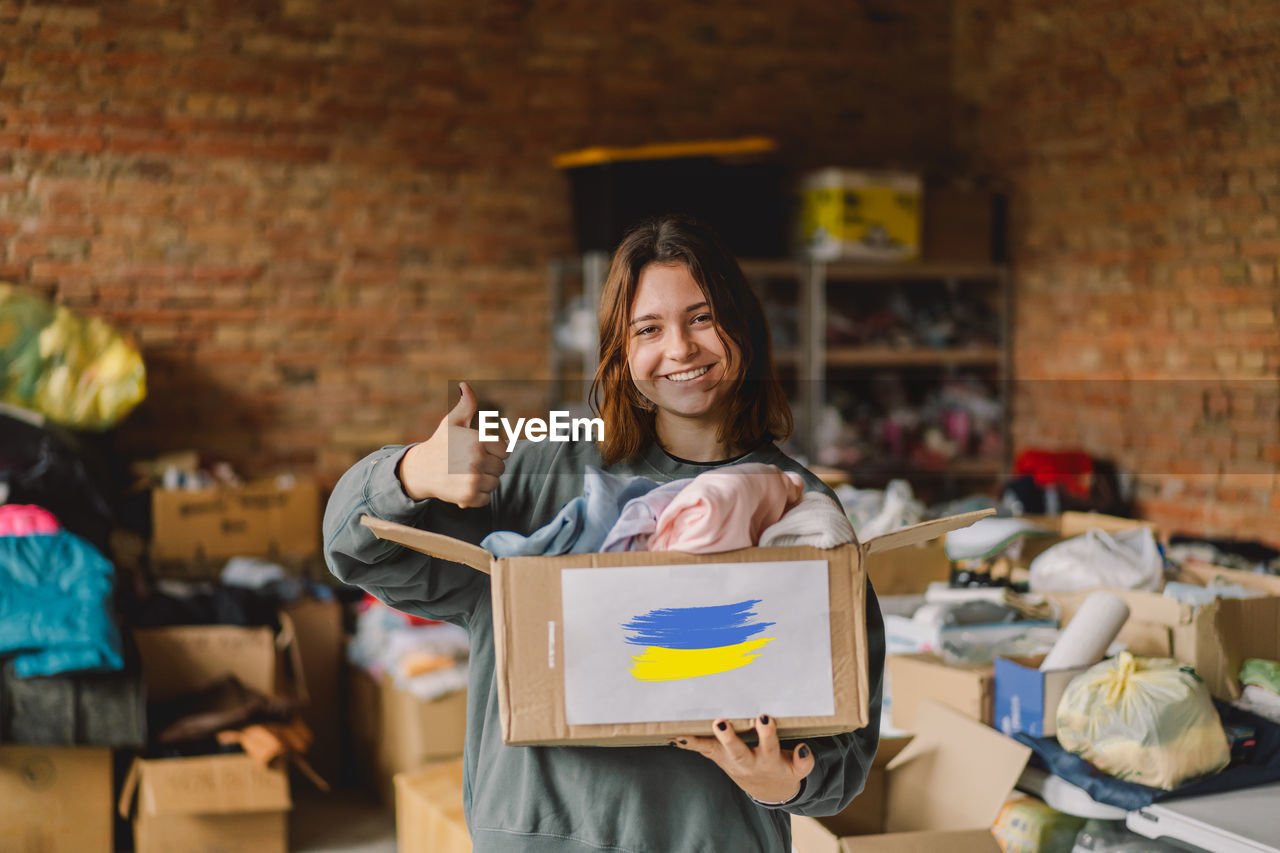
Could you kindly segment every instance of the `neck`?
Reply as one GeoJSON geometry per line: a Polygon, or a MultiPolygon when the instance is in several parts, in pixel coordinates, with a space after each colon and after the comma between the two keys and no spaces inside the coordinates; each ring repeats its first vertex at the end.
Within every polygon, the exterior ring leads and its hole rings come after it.
{"type": "Polygon", "coordinates": [[[714,462],[730,458],[741,453],[739,448],[717,440],[718,423],[709,425],[703,422],[668,416],[659,411],[655,426],[660,444],[666,452],[679,458],[695,462],[714,462]]]}

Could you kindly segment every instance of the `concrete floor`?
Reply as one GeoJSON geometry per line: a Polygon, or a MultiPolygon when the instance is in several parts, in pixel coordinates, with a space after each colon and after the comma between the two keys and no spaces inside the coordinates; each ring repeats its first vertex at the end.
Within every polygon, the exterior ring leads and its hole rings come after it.
{"type": "Polygon", "coordinates": [[[299,853],[397,853],[394,811],[378,804],[369,792],[356,789],[338,789],[327,795],[302,784],[294,787],[294,807],[290,815],[290,850],[299,853]]]}

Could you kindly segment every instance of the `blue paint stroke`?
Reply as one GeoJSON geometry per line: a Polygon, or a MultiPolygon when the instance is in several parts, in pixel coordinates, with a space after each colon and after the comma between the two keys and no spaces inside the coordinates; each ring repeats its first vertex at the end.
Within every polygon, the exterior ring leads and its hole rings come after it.
{"type": "Polygon", "coordinates": [[[655,609],[622,625],[624,630],[635,632],[626,638],[626,643],[642,646],[654,646],[673,649],[699,649],[716,648],[739,644],[775,624],[771,622],[748,622],[757,615],[752,610],[762,600],[754,599],[732,604],[698,607],[655,609]]]}

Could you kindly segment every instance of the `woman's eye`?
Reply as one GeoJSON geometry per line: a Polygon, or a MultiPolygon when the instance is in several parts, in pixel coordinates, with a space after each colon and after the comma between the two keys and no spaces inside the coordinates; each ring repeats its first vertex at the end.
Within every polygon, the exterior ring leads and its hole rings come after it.
{"type": "Polygon", "coordinates": [[[647,326],[637,330],[635,335],[642,336],[646,336],[657,330],[655,326],[647,326]]]}
{"type": "Polygon", "coordinates": [[[711,322],[712,318],[710,314],[706,313],[695,316],[694,321],[696,323],[706,323],[711,322]]]}

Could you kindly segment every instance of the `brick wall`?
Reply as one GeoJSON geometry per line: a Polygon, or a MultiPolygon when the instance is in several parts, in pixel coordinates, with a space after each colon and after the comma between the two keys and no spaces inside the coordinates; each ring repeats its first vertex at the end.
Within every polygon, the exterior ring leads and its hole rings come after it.
{"type": "Polygon", "coordinates": [[[1013,424],[1017,446],[1082,447],[1137,473],[1142,511],[1172,529],[1280,541],[1280,346],[1278,266],[1280,238],[1280,15],[1268,0],[1132,0],[1120,4],[1105,0],[956,0],[953,60],[957,143],[975,162],[1008,180],[1012,190],[1012,252],[1016,267],[1015,365],[1019,379],[1013,424]]]}
{"type": "Polygon", "coordinates": [[[346,0],[157,0],[85,4],[0,1],[0,277],[49,295],[77,310],[101,315],[138,337],[149,369],[150,399],[119,429],[118,444],[129,454],[193,447],[252,472],[282,465],[331,481],[370,447],[429,434],[444,412],[447,380],[545,377],[547,337],[546,262],[572,250],[567,185],[548,163],[555,153],[590,145],[765,134],[779,138],[792,165],[927,165],[945,158],[949,144],[949,24],[944,1],[912,2],[699,3],[346,0]]]}

